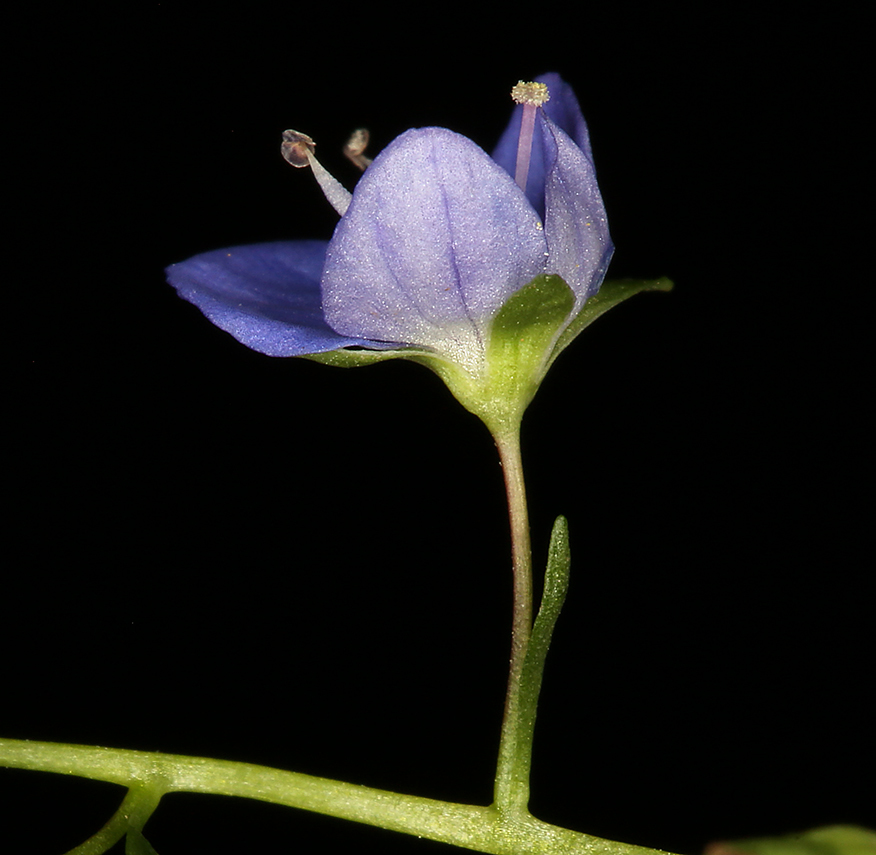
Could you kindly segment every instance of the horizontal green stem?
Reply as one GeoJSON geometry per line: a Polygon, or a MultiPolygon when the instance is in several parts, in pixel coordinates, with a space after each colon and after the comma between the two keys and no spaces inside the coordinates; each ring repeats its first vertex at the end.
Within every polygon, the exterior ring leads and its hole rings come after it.
{"type": "Polygon", "coordinates": [[[251,798],[308,810],[448,843],[464,848],[495,855],[625,855],[654,855],[656,850],[596,838],[539,821],[524,810],[512,814],[487,807],[451,803],[400,794],[252,764],[150,752],[6,739],[0,739],[0,765],[68,774],[149,790],[154,799],[171,792],[195,792],[251,798]]]}

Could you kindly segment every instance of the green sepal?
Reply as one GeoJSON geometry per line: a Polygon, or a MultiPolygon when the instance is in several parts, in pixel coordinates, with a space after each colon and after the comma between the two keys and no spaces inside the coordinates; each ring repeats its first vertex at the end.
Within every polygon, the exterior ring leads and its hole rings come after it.
{"type": "Polygon", "coordinates": [[[561,276],[541,274],[513,294],[499,310],[493,319],[486,338],[484,370],[476,376],[460,367],[426,354],[413,359],[428,366],[440,376],[454,395],[467,409],[480,417],[495,435],[518,423],[544,376],[557,338],[574,306],[574,295],[561,276]]]}
{"type": "Polygon", "coordinates": [[[558,354],[563,350],[588,326],[600,316],[622,302],[639,293],[647,291],[671,291],[674,286],[670,279],[663,277],[656,280],[642,280],[632,279],[608,280],[603,283],[596,295],[590,298],[560,337],[551,359],[551,364],[558,354]]]}
{"type": "Polygon", "coordinates": [[[361,367],[393,359],[409,359],[418,355],[427,355],[431,352],[416,348],[401,348],[389,350],[375,350],[342,348],[337,350],[303,355],[302,358],[337,367],[361,367]]]}
{"type": "Polygon", "coordinates": [[[305,355],[306,359],[338,367],[359,367],[394,359],[406,359],[420,363],[437,373],[464,407],[480,417],[494,434],[517,424],[557,355],[586,327],[605,312],[632,296],[643,291],[670,291],[673,286],[669,279],[649,280],[616,280],[604,282],[598,293],[589,299],[578,314],[569,321],[575,302],[575,295],[559,275],[542,273],[512,295],[493,318],[486,339],[484,369],[476,374],[423,347],[401,347],[384,351],[350,348],[305,355]]]}
{"type": "Polygon", "coordinates": [[[567,321],[575,303],[574,293],[559,275],[539,275],[509,298],[493,320],[487,354],[487,362],[495,384],[510,399],[525,399],[527,404],[535,393],[545,373],[548,355],[553,351],[557,334],[567,321]]]}

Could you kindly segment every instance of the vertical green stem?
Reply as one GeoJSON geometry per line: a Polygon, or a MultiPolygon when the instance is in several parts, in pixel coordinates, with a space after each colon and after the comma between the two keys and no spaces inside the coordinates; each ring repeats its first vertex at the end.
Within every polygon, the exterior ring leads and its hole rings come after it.
{"type": "Polygon", "coordinates": [[[510,666],[494,793],[494,806],[502,811],[520,812],[526,810],[529,797],[529,767],[531,740],[521,714],[521,679],[532,630],[533,599],[532,564],[528,514],[523,473],[518,422],[513,428],[495,432],[494,436],[503,468],[509,512],[512,548],[513,582],[513,612],[510,666]]]}

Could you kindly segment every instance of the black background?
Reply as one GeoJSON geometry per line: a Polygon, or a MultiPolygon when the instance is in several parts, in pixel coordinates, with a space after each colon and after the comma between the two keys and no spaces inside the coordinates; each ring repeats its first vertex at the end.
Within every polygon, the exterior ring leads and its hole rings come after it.
{"type": "MultiPolygon", "coordinates": [[[[491,149],[508,118],[512,83],[554,69],[574,85],[591,128],[596,163],[617,249],[610,276],[673,277],[672,295],[642,295],[598,322],[558,362],[527,415],[524,438],[536,556],[543,556],[554,515],[570,517],[574,561],[571,592],[548,663],[534,759],[532,809],[538,816],[585,832],[693,855],[712,839],[780,833],[836,822],[874,823],[868,697],[872,680],[872,470],[869,466],[872,284],[854,214],[862,183],[860,21],[830,12],[717,5],[704,14],[673,6],[497,10],[488,24],[461,7],[431,8],[426,20],[380,7],[242,5],[230,12],[170,3],[120,4],[114,12],[49,14],[13,28],[18,76],[10,181],[24,179],[7,245],[7,297],[28,300],[6,320],[17,345],[8,458],[11,527],[3,593],[2,735],[238,759],[448,800],[488,803],[502,705],[510,603],[508,539],[500,472],[488,434],[424,368],[401,363],[348,371],[254,354],[212,326],[163,282],[163,266],[211,248],[267,240],[330,236],[337,218],[306,171],[292,170],[279,156],[280,132],[290,126],[314,136],[323,163],[350,187],[357,177],[339,149],[354,126],[369,126],[375,152],[408,127],[441,124],[491,149]]],[[[169,796],[146,828],[160,854],[307,851],[450,852],[450,847],[265,804],[190,795],[169,796]]],[[[55,855],[81,842],[111,815],[122,793],[116,787],[38,773],[0,770],[1,851],[55,855]]]]}

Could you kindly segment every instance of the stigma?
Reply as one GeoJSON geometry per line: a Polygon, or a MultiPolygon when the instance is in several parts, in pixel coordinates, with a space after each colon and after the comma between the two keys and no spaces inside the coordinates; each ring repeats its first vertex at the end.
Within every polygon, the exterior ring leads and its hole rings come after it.
{"type": "Polygon", "coordinates": [[[522,105],[523,109],[518,145],[515,173],[515,181],[525,193],[529,170],[534,129],[536,110],[549,100],[550,94],[547,86],[543,83],[519,81],[511,90],[511,96],[515,103],[522,105]]]}

